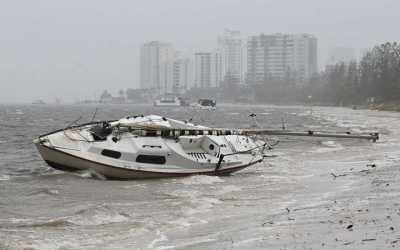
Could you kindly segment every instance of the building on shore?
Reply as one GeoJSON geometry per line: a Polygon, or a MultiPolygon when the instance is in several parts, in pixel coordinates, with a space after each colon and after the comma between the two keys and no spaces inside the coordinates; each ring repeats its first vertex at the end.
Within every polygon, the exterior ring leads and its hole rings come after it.
{"type": "Polygon", "coordinates": [[[270,80],[289,81],[297,85],[305,85],[308,81],[317,71],[317,39],[313,35],[305,34],[273,34],[267,35],[261,34],[261,35],[249,37],[247,43],[247,73],[246,82],[249,84],[258,84],[267,82],[270,80]]]}
{"type": "Polygon", "coordinates": [[[188,58],[178,58],[174,61],[173,74],[173,84],[172,93],[177,94],[177,95],[185,93],[193,84],[193,73],[191,60],[188,58]]]}
{"type": "Polygon", "coordinates": [[[151,90],[156,94],[161,95],[166,93],[170,93],[173,91],[174,81],[173,76],[175,60],[175,51],[171,44],[163,42],[157,41],[152,41],[142,45],[140,52],[140,85],[141,89],[147,89],[151,90]]]}
{"type": "Polygon", "coordinates": [[[199,88],[207,88],[211,87],[212,78],[211,73],[212,66],[211,62],[212,54],[211,52],[198,52],[196,53],[195,54],[195,70],[194,87],[199,88]]]}
{"type": "Polygon", "coordinates": [[[223,34],[218,39],[218,45],[217,49],[220,56],[220,65],[218,73],[220,80],[224,80],[227,75],[229,75],[229,78],[236,83],[243,83],[244,62],[243,51],[244,50],[243,43],[240,32],[235,30],[225,29],[223,34]]]}
{"type": "Polygon", "coordinates": [[[217,50],[210,52],[199,52],[195,53],[194,64],[194,88],[211,88],[218,87],[223,80],[222,67],[222,54],[217,50]]]}

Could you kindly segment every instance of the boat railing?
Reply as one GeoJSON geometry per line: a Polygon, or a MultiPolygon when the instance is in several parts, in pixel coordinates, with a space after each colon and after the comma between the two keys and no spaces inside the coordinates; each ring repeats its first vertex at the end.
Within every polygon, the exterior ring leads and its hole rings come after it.
{"type": "MultiPolygon", "coordinates": [[[[215,171],[218,171],[221,166],[222,163],[224,159],[224,157],[233,155],[242,154],[248,153],[260,148],[262,148],[261,152],[264,152],[266,148],[270,148],[268,144],[268,143],[265,142],[264,144],[260,145],[257,146],[247,150],[232,152],[234,153],[224,154],[220,154],[219,159],[216,165],[215,171]]],[[[260,162],[262,161],[261,159],[260,162]]]]}

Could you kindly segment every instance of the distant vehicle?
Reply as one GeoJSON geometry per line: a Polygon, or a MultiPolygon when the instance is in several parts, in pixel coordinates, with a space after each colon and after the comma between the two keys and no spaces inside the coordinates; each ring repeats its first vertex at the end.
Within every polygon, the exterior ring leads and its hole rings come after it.
{"type": "Polygon", "coordinates": [[[216,101],[211,99],[199,99],[197,103],[193,104],[192,103],[192,107],[200,109],[211,110],[215,110],[216,108],[216,101]]]}

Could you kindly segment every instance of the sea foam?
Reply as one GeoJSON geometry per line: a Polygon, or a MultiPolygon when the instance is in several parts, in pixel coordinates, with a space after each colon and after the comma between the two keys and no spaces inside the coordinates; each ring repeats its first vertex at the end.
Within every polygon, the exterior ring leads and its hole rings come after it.
{"type": "Polygon", "coordinates": [[[187,178],[182,179],[182,183],[186,185],[196,185],[209,184],[220,183],[224,182],[224,180],[217,176],[198,175],[194,175],[187,178]]]}

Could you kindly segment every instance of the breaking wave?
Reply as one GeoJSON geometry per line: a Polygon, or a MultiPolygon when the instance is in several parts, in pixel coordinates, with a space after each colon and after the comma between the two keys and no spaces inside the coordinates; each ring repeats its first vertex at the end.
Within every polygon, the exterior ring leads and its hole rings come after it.
{"type": "Polygon", "coordinates": [[[59,193],[59,191],[55,189],[47,188],[42,188],[40,189],[30,193],[29,195],[43,195],[41,194],[48,195],[58,195],[59,193]]]}
{"type": "Polygon", "coordinates": [[[6,181],[11,179],[11,176],[10,175],[6,175],[2,174],[4,175],[0,175],[0,181],[6,181]]]}
{"type": "Polygon", "coordinates": [[[215,192],[216,195],[222,195],[234,192],[240,191],[243,189],[239,187],[234,185],[226,185],[228,186],[224,186],[216,191],[215,192]]]}
{"type": "Polygon", "coordinates": [[[198,175],[194,175],[183,179],[182,180],[181,182],[186,185],[196,185],[209,184],[220,183],[224,182],[224,180],[217,176],[198,175]]]}
{"type": "Polygon", "coordinates": [[[104,205],[100,205],[102,206],[97,206],[81,210],[75,213],[75,215],[71,216],[65,218],[67,222],[71,223],[75,225],[86,226],[91,226],[104,225],[114,223],[124,222],[129,220],[129,215],[116,211],[109,207],[104,205]]]}
{"type": "Polygon", "coordinates": [[[103,175],[99,173],[94,170],[84,170],[76,172],[73,173],[83,178],[87,178],[101,180],[107,180],[107,178],[103,175]]]}
{"type": "Polygon", "coordinates": [[[320,144],[323,147],[319,147],[312,150],[313,153],[327,153],[332,152],[339,151],[344,149],[344,146],[337,142],[333,141],[321,141],[320,144]]]}
{"type": "Polygon", "coordinates": [[[77,212],[73,215],[52,219],[41,219],[33,221],[32,220],[20,219],[13,218],[13,219],[2,222],[3,226],[9,227],[24,228],[52,227],[80,226],[96,226],[124,222],[129,220],[130,216],[126,214],[118,212],[107,206],[102,205],[81,210],[77,212]]]}
{"type": "Polygon", "coordinates": [[[40,227],[63,227],[68,226],[73,224],[67,221],[68,220],[60,219],[53,219],[55,220],[51,220],[42,222],[38,222],[29,224],[20,225],[17,227],[29,227],[33,228],[40,227]]]}
{"type": "Polygon", "coordinates": [[[334,141],[321,141],[321,143],[320,141],[321,145],[328,147],[334,147],[332,148],[338,147],[342,146],[341,145],[334,141]]]}

